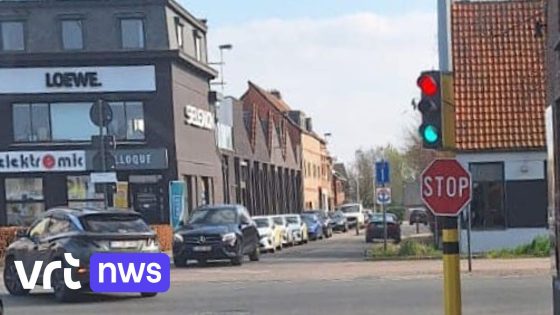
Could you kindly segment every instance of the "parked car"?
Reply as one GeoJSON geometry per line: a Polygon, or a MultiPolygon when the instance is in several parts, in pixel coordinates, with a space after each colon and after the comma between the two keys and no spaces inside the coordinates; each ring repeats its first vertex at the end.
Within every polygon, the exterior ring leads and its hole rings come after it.
{"type": "Polygon", "coordinates": [[[429,225],[428,224],[428,214],[426,209],[424,208],[413,208],[411,209],[410,210],[410,216],[409,221],[410,225],[419,224],[429,225]]]}
{"type": "Polygon", "coordinates": [[[346,217],[341,211],[330,212],[329,215],[331,220],[331,224],[333,231],[338,231],[347,232],[349,228],[348,223],[346,217]]]}
{"type": "Polygon", "coordinates": [[[207,205],[194,210],[184,224],[175,231],[173,246],[173,259],[176,267],[186,266],[188,260],[196,260],[202,264],[210,260],[230,260],[233,265],[242,265],[244,255],[248,255],[251,261],[258,261],[260,254],[259,234],[256,223],[252,220],[246,208],[239,205],[207,205]]]}
{"type": "Polygon", "coordinates": [[[273,222],[280,228],[282,236],[282,245],[285,246],[291,246],[295,245],[295,241],[293,235],[293,234],[288,227],[288,222],[286,221],[286,217],[281,215],[277,215],[279,216],[272,216],[273,222]]]}
{"type": "Polygon", "coordinates": [[[343,212],[347,219],[350,227],[355,227],[358,223],[359,227],[363,227],[365,224],[365,216],[363,206],[360,204],[354,203],[356,204],[347,204],[343,205],[338,209],[342,212],[343,212]]]}
{"type": "MultiPolygon", "coordinates": [[[[367,243],[373,242],[374,239],[383,239],[384,235],[383,216],[372,216],[366,230],[366,234],[365,238],[367,243]]],[[[398,244],[401,240],[401,228],[399,222],[397,222],[393,216],[387,214],[386,218],[387,230],[387,235],[388,239],[393,239],[398,244]]]]}
{"type": "MultiPolygon", "coordinates": [[[[65,208],[61,207],[52,209],[42,214],[31,226],[28,230],[18,233],[19,238],[7,248],[5,257],[4,280],[5,287],[11,295],[27,295],[31,290],[24,289],[18,277],[15,261],[22,261],[27,274],[31,274],[35,261],[42,260],[45,266],[52,262],[61,261],[65,269],[70,267],[73,280],[81,283],[82,291],[87,291],[89,287],[89,266],[90,256],[96,252],[160,252],[159,246],[156,235],[146,223],[140,214],[132,211],[111,209],[105,210],[93,208],[65,208]],[[74,259],[79,259],[80,267],[65,266],[64,253],[70,253],[74,259]]],[[[73,300],[81,291],[72,290],[64,284],[64,269],[55,269],[52,275],[51,281],[55,298],[59,301],[66,301],[73,300]]],[[[155,296],[157,293],[140,293],[145,297],[155,296]]],[[[43,277],[40,273],[37,284],[42,285],[43,277]]]]}
{"type": "Polygon", "coordinates": [[[312,214],[316,215],[319,219],[323,228],[323,235],[327,238],[328,238],[332,237],[333,233],[333,226],[327,210],[324,210],[320,209],[318,210],[307,210],[302,214],[312,214]]]}
{"type": "Polygon", "coordinates": [[[287,222],[287,227],[291,234],[294,242],[300,244],[307,243],[309,239],[308,234],[308,228],[299,215],[295,214],[287,214],[289,215],[284,215],[287,222]]]}
{"type": "Polygon", "coordinates": [[[310,213],[305,213],[301,214],[301,216],[302,221],[307,225],[307,234],[309,239],[314,241],[315,240],[321,239],[325,238],[322,221],[319,218],[316,214],[310,213]]]}
{"type": "Polygon", "coordinates": [[[272,217],[266,216],[258,216],[253,218],[257,226],[259,234],[261,251],[267,251],[274,252],[277,250],[282,250],[282,240],[283,236],[281,227],[275,224],[272,217]]]}
{"type": "MultiPolygon", "coordinates": [[[[383,213],[379,212],[374,212],[376,213],[372,213],[369,217],[369,221],[371,221],[375,219],[380,219],[382,222],[383,218],[383,213]]],[[[387,217],[391,217],[394,221],[400,224],[401,224],[400,220],[399,220],[397,215],[389,212],[386,212],[387,217]]]]}

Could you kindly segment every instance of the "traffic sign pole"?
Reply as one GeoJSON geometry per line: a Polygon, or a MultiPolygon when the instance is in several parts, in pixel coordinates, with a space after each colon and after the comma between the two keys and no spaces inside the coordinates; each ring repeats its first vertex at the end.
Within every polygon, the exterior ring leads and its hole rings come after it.
{"type": "MultiPolygon", "coordinates": [[[[101,162],[101,172],[106,172],[105,148],[105,145],[103,139],[104,133],[103,129],[104,127],[102,123],[100,123],[99,126],[99,131],[100,137],[102,141],[101,142],[100,152],[102,157],[101,162]]],[[[103,102],[100,98],[97,103],[98,103],[99,122],[103,122],[103,102]]],[[[108,200],[107,185],[103,184],[104,205],[105,209],[107,209],[109,204],[108,200]]]]}
{"type": "MultiPolygon", "coordinates": [[[[384,252],[388,251],[387,250],[387,231],[386,212],[386,208],[383,202],[381,205],[383,216],[383,222],[384,240],[384,252]]],[[[385,184],[381,187],[384,188],[385,184]]]]}
{"type": "Polygon", "coordinates": [[[444,219],[443,230],[443,258],[444,280],[444,286],[443,290],[444,294],[444,306],[446,315],[461,315],[462,306],[461,295],[460,265],[459,244],[457,217],[447,217],[444,219]]]}

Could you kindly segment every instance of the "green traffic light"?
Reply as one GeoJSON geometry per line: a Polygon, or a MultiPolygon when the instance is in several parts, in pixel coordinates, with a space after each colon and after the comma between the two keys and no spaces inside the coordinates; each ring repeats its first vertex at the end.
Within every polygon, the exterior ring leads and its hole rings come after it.
{"type": "Polygon", "coordinates": [[[439,134],[438,133],[437,128],[432,125],[429,125],[425,127],[423,131],[423,137],[425,141],[429,143],[433,143],[437,142],[439,138],[439,134]]]}

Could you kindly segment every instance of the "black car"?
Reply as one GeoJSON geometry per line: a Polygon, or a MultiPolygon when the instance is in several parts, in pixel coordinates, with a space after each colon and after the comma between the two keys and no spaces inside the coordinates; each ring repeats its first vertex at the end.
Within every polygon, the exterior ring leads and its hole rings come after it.
{"type": "Polygon", "coordinates": [[[421,224],[428,225],[428,215],[426,209],[422,208],[413,208],[415,209],[411,209],[409,223],[410,225],[417,224],[421,224]]]}
{"type": "Polygon", "coordinates": [[[327,210],[307,210],[302,214],[312,214],[316,215],[319,219],[323,228],[323,235],[327,238],[328,238],[332,237],[333,233],[333,226],[327,210]]]}
{"type": "Polygon", "coordinates": [[[188,260],[195,260],[202,264],[209,260],[230,260],[233,265],[242,265],[244,255],[249,255],[250,261],[258,261],[260,256],[259,243],[259,235],[257,227],[245,207],[238,205],[209,205],[195,209],[188,219],[175,231],[173,245],[173,259],[176,267],[186,266],[188,260]]]}
{"type": "MultiPolygon", "coordinates": [[[[92,208],[55,208],[46,212],[26,231],[18,234],[19,238],[7,248],[5,259],[4,284],[10,294],[15,295],[27,295],[30,291],[23,288],[18,276],[14,261],[22,261],[26,274],[30,275],[36,261],[43,261],[43,268],[51,262],[61,261],[65,268],[71,268],[73,281],[80,281],[83,291],[89,291],[89,261],[92,254],[98,252],[160,252],[156,235],[146,223],[140,214],[132,211],[112,209],[107,210],[92,208]],[[65,253],[71,253],[74,259],[79,259],[80,267],[67,266],[63,257],[65,253]]],[[[51,280],[55,298],[60,301],[72,300],[80,291],[69,290],[64,283],[63,269],[54,269],[51,280]]],[[[44,270],[41,270],[38,280],[38,285],[42,284],[44,270]]],[[[155,296],[157,293],[142,293],[142,296],[155,296]]]]}
{"type": "Polygon", "coordinates": [[[347,219],[341,211],[337,211],[329,213],[330,220],[333,231],[341,231],[345,233],[349,230],[349,225],[347,219]]]}
{"type": "MultiPolygon", "coordinates": [[[[384,228],[383,215],[380,216],[372,216],[367,226],[365,239],[367,243],[371,243],[375,239],[384,239],[384,228]]],[[[400,223],[396,220],[394,216],[388,214],[386,215],[387,233],[387,239],[393,239],[396,243],[400,242],[402,237],[400,223]]]]}

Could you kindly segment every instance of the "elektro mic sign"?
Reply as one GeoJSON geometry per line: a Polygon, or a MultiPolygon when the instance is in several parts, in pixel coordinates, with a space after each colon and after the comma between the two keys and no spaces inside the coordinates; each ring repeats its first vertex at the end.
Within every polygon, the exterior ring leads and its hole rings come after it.
{"type": "Polygon", "coordinates": [[[12,151],[10,152],[0,152],[0,173],[42,172],[73,171],[86,171],[86,158],[85,151],[12,151]]]}
{"type": "Polygon", "coordinates": [[[4,68],[0,68],[0,94],[33,94],[56,93],[76,93],[99,92],[151,92],[156,91],[155,66],[151,65],[145,66],[116,66],[82,67],[4,68]]]}

